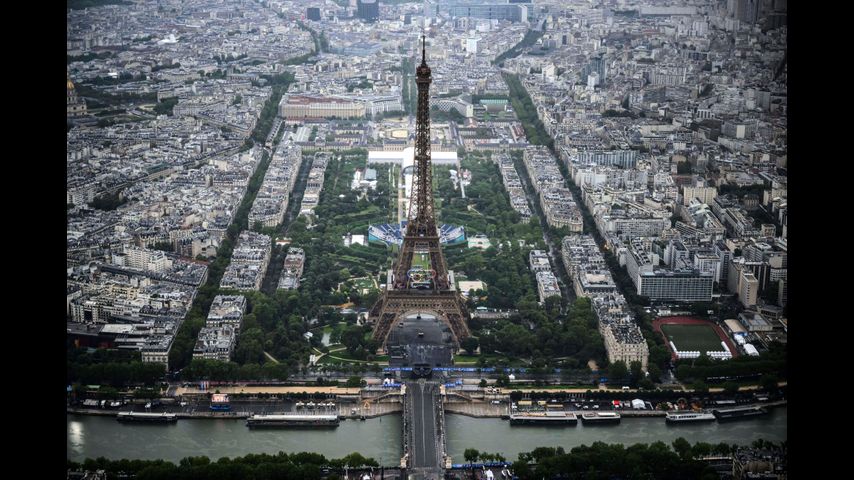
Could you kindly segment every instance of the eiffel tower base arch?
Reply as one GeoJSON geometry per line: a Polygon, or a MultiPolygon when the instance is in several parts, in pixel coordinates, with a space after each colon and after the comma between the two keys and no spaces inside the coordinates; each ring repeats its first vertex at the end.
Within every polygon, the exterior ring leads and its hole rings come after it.
{"type": "Polygon", "coordinates": [[[381,352],[385,352],[389,335],[396,322],[403,319],[407,314],[428,312],[435,314],[437,318],[449,327],[455,348],[459,348],[461,341],[471,335],[468,327],[469,315],[465,304],[461,295],[456,290],[423,292],[407,290],[387,290],[375,304],[369,314],[368,323],[374,325],[373,337],[381,346],[381,352]]]}

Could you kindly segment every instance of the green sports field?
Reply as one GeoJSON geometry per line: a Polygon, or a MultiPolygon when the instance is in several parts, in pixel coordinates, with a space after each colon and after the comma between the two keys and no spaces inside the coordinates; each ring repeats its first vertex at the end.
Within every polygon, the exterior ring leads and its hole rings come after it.
{"type": "Polygon", "coordinates": [[[423,253],[417,253],[413,256],[412,263],[412,268],[419,266],[428,271],[431,267],[430,259],[429,254],[423,253]]]}
{"type": "Polygon", "coordinates": [[[721,340],[711,326],[705,325],[685,325],[667,324],[660,327],[668,340],[673,342],[679,351],[698,351],[702,352],[722,350],[721,340]]]}

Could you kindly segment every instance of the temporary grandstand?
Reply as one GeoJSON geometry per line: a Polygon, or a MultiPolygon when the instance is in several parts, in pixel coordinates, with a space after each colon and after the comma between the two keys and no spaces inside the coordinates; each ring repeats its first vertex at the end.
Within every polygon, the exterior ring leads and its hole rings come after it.
{"type": "MultiPolygon", "coordinates": [[[[370,225],[368,229],[368,238],[369,242],[380,242],[389,245],[402,245],[407,222],[405,220],[399,224],[390,224],[370,225]]],[[[462,226],[442,224],[439,229],[440,243],[444,245],[455,245],[466,241],[465,228],[462,226]]]]}

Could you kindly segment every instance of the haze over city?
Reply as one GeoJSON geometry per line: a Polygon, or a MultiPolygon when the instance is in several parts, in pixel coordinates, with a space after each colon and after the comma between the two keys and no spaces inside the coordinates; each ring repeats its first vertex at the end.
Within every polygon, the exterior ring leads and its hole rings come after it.
{"type": "Polygon", "coordinates": [[[296,0],[68,0],[67,5],[67,478],[243,478],[406,479],[663,478],[787,478],[787,2],[783,0],[296,0]]]}

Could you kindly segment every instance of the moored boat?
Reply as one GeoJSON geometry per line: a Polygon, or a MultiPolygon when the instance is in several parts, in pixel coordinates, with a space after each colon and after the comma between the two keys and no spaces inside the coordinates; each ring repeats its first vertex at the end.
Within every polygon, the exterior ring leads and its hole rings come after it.
{"type": "Polygon", "coordinates": [[[717,418],[712,413],[704,412],[668,412],[666,415],[666,423],[687,423],[709,421],[713,421],[717,418]]]}
{"type": "Polygon", "coordinates": [[[581,414],[582,423],[587,424],[604,424],[619,423],[621,418],[620,414],[616,412],[585,412],[581,414]]]}
{"type": "Polygon", "coordinates": [[[253,415],[247,419],[246,425],[250,428],[267,427],[279,428],[294,427],[337,427],[339,424],[339,419],[337,415],[311,415],[289,414],[274,414],[270,415],[253,415]]]}
{"type": "Polygon", "coordinates": [[[764,415],[768,413],[768,410],[762,407],[756,406],[744,407],[722,410],[718,409],[713,410],[712,412],[719,422],[727,421],[764,415]]]}
{"type": "Polygon", "coordinates": [[[528,412],[514,413],[510,415],[510,425],[530,424],[543,425],[565,425],[569,424],[573,425],[577,424],[577,416],[575,413],[559,411],[547,411],[543,412],[528,412]]]}
{"type": "Polygon", "coordinates": [[[177,421],[177,415],[173,413],[157,413],[135,412],[119,412],[116,417],[117,421],[128,422],[165,423],[169,423],[177,421]]]}

